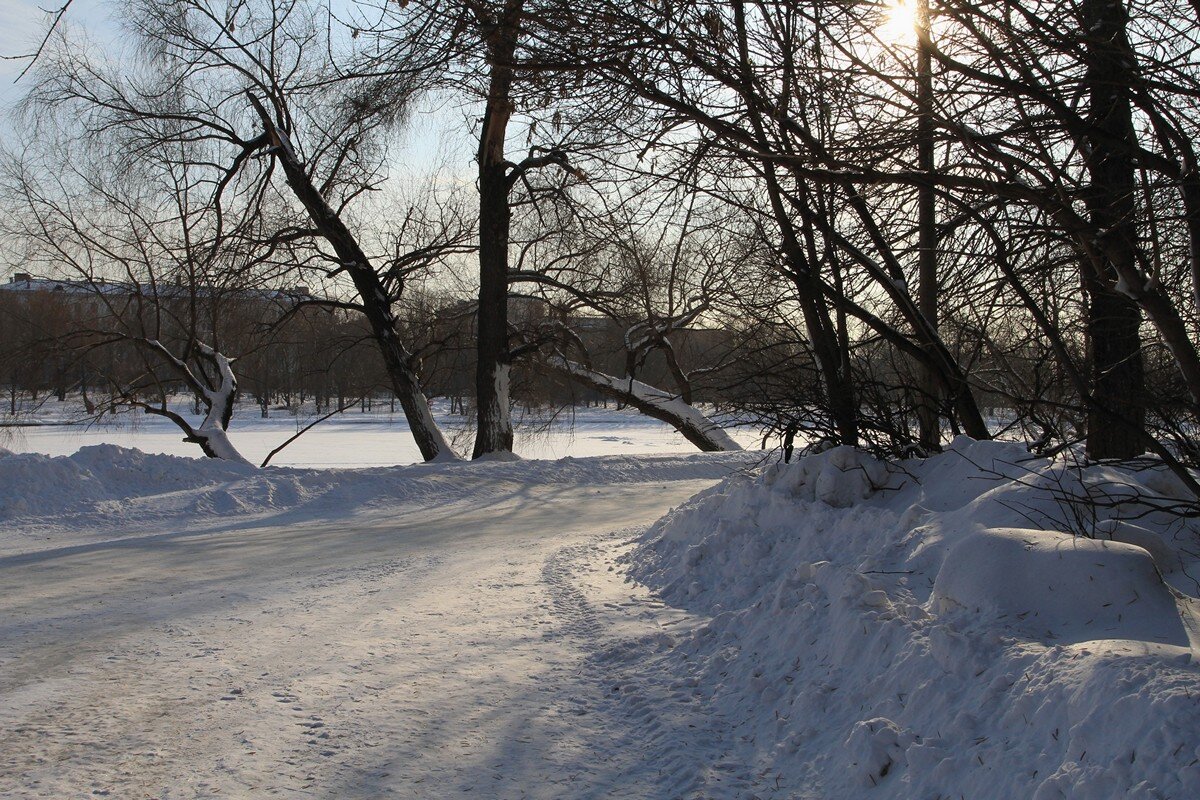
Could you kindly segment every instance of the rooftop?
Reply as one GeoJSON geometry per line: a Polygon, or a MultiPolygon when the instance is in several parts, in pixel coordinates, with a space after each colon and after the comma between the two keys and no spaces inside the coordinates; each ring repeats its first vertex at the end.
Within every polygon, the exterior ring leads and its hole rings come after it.
{"type": "Polygon", "coordinates": [[[231,288],[200,285],[193,288],[177,284],[141,284],[130,281],[76,280],[43,278],[20,272],[13,274],[9,282],[0,284],[0,292],[21,293],[63,293],[77,295],[138,296],[167,299],[188,297],[194,292],[199,297],[220,297],[292,302],[312,296],[307,286],[300,285],[287,289],[231,288]]]}

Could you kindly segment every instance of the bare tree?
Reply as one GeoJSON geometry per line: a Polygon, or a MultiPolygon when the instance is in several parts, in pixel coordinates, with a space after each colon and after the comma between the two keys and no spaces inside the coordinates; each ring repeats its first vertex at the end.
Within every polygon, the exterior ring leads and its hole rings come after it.
{"type": "Polygon", "coordinates": [[[699,409],[702,390],[732,363],[734,346],[722,334],[720,347],[706,347],[699,355],[693,351],[705,327],[721,325],[722,306],[728,305],[731,277],[747,253],[744,239],[724,227],[728,216],[717,209],[703,209],[695,196],[688,199],[618,184],[611,186],[610,203],[600,196],[571,204],[571,218],[557,226],[558,234],[523,237],[510,278],[515,295],[545,303],[550,312],[531,327],[512,326],[522,346],[514,349],[517,354],[544,349],[543,366],[579,385],[669,423],[704,450],[740,449],[738,445],[699,409]]]}
{"type": "Polygon", "coordinates": [[[246,219],[227,219],[218,238],[211,199],[195,172],[175,158],[153,159],[135,171],[113,170],[100,153],[100,167],[63,166],[61,150],[41,156],[27,150],[24,161],[13,163],[3,181],[13,205],[4,234],[23,253],[26,266],[55,280],[26,280],[25,295],[44,295],[72,316],[56,329],[43,328],[45,338],[59,343],[79,373],[100,384],[104,399],[98,404],[88,398],[85,377],[83,397],[90,413],[98,416],[132,408],[169,419],[210,458],[247,462],[227,436],[239,390],[233,357],[226,346],[253,348],[254,342],[236,341],[227,322],[236,305],[250,306],[262,313],[289,300],[251,287],[281,270],[274,249],[245,246],[246,219]],[[194,398],[198,421],[174,400],[179,393],[194,398]]]}
{"type": "Polygon", "coordinates": [[[375,14],[355,16],[354,27],[370,33],[374,49],[362,49],[360,71],[382,74],[411,73],[414,64],[423,64],[422,80],[441,90],[457,92],[478,103],[481,114],[477,135],[478,243],[475,386],[477,421],[473,457],[511,451],[513,442],[510,388],[514,349],[510,344],[509,298],[513,272],[510,257],[514,207],[536,207],[542,194],[561,194],[562,185],[538,186],[534,176],[549,167],[569,179],[583,177],[570,163],[570,148],[546,126],[539,127],[535,111],[549,108],[565,89],[564,75],[574,71],[574,64],[544,59],[539,46],[549,21],[570,19],[573,8],[556,0],[464,0],[450,3],[430,2],[365,4],[375,14]],[[527,155],[518,159],[511,155],[517,110],[525,112],[520,131],[526,133],[527,155]]]}
{"type": "Polygon", "coordinates": [[[224,13],[198,0],[171,4],[139,3],[132,10],[149,59],[150,69],[99,66],[68,50],[45,64],[35,99],[46,106],[80,108],[89,128],[123,131],[134,157],[163,141],[206,144],[210,157],[196,166],[203,166],[220,226],[230,188],[245,186],[251,202],[269,224],[255,232],[261,241],[292,247],[307,244],[310,254],[299,263],[333,282],[347,276],[356,298],[328,304],[364,313],[421,453],[427,460],[455,457],[432,417],[411,350],[400,340],[394,306],[402,298],[405,268],[434,262],[464,247],[462,231],[448,226],[445,240],[420,243],[410,258],[377,265],[345,217],[354,204],[383,178],[382,134],[401,116],[412,90],[405,76],[345,78],[336,71],[323,44],[328,16],[300,0],[231,5],[224,13]],[[283,171],[288,193],[278,195],[272,181],[275,164],[283,171]]]}

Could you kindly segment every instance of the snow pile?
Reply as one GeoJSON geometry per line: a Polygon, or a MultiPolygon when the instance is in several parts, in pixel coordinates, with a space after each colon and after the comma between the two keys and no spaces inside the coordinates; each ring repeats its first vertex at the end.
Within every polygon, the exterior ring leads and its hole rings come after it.
{"type": "Polygon", "coordinates": [[[1028,638],[1069,642],[1103,639],[1125,639],[1164,642],[1186,647],[1190,644],[1173,596],[1157,572],[1151,554],[1143,548],[1124,543],[1068,537],[1059,533],[1014,529],[983,530],[965,536],[952,547],[937,575],[930,607],[942,617],[959,611],[1001,619],[1028,638]]]}
{"type": "Polygon", "coordinates": [[[647,532],[627,559],[633,575],[671,604],[707,618],[646,669],[647,678],[665,669],[674,685],[694,687],[722,763],[739,765],[744,792],[731,794],[733,775],[695,789],[697,796],[765,796],[757,788],[770,786],[778,796],[913,798],[1200,798],[1200,671],[1196,663],[1195,594],[1200,531],[1194,523],[1151,508],[1139,499],[1177,494],[1174,478],[1161,470],[1126,471],[1033,459],[1018,445],[958,439],[944,455],[888,465],[845,447],[728,480],[693,499],[647,532]]]}
{"type": "Polygon", "coordinates": [[[153,531],[207,530],[269,520],[281,524],[301,524],[368,513],[397,515],[401,506],[445,507],[451,505],[478,507],[524,494],[530,486],[550,485],[569,486],[640,484],[661,481],[717,480],[739,467],[753,465],[758,456],[748,453],[645,456],[613,456],[545,461],[435,463],[372,469],[329,469],[259,468],[234,462],[151,454],[111,445],[84,446],[73,455],[56,457],[0,451],[0,555],[107,540],[153,531]]]}
{"type": "Polygon", "coordinates": [[[207,459],[201,460],[173,456],[151,455],[113,445],[94,445],[81,448],[73,455],[66,457],[51,457],[36,453],[14,453],[0,448],[0,522],[31,515],[52,516],[103,507],[107,503],[212,485],[245,477],[255,470],[248,465],[207,459]]]}

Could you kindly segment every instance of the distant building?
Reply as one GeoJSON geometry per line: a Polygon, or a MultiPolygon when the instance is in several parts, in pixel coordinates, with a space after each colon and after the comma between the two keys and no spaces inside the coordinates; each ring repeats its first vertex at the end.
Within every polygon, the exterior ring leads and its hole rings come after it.
{"type": "Polygon", "coordinates": [[[192,296],[207,298],[217,297],[229,300],[260,300],[274,302],[291,302],[312,297],[309,288],[303,285],[298,285],[289,289],[260,289],[254,288],[201,286],[191,287],[175,284],[157,284],[99,280],[75,280],[34,277],[30,273],[18,272],[13,274],[9,282],[0,284],[0,292],[13,293],[61,293],[65,295],[118,296],[124,295],[167,300],[184,298],[192,296]]]}

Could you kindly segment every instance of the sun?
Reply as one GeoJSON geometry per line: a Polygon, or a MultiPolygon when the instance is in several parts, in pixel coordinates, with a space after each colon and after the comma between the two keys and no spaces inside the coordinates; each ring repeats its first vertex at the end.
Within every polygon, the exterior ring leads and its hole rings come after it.
{"type": "Polygon", "coordinates": [[[895,0],[887,5],[883,11],[881,24],[876,28],[876,34],[884,44],[911,45],[915,44],[917,39],[918,9],[917,0],[895,0]]]}

